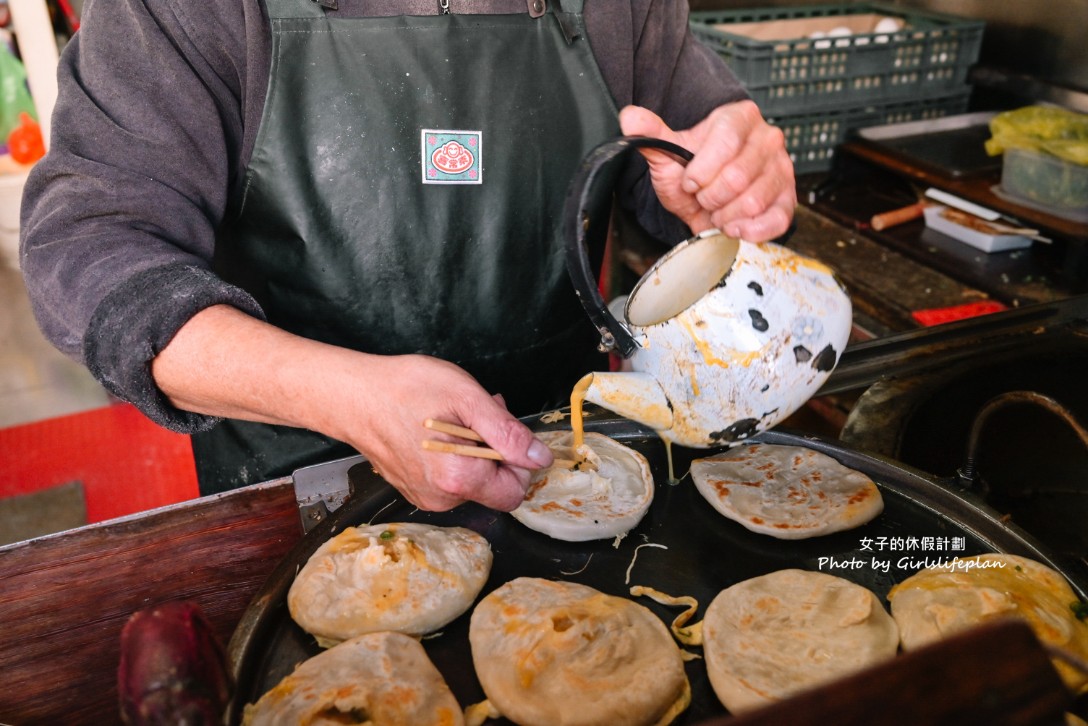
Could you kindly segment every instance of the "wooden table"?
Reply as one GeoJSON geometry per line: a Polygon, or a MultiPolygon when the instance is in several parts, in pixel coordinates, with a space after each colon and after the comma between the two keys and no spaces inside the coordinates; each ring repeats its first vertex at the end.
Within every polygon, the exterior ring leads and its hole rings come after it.
{"type": "Polygon", "coordinates": [[[200,605],[225,646],[257,588],[303,534],[291,479],[282,479],[0,548],[0,672],[4,677],[0,695],[0,723],[22,726],[34,724],[100,725],[120,722],[116,684],[121,629],[131,614],[139,609],[171,600],[191,599],[200,605]]]}

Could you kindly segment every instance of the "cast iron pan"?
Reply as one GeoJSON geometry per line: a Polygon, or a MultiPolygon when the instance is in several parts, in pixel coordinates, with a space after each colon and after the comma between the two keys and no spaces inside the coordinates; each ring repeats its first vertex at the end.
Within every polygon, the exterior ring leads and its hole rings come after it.
{"type": "MultiPolygon", "coordinates": [[[[669,594],[694,596],[701,605],[694,621],[701,619],[712,598],[722,589],[743,580],[780,569],[797,568],[836,574],[870,589],[883,599],[892,586],[926,565],[918,560],[966,556],[995,551],[1022,555],[1054,566],[1043,549],[1018,529],[1001,523],[993,512],[960,497],[918,473],[888,460],[867,456],[831,440],[784,431],[767,431],[752,439],[766,443],[808,446],[868,475],[881,487],[885,512],[862,528],[807,540],[784,541],[751,532],[718,514],[701,496],[686,476],[676,485],[668,485],[665,446],[652,431],[597,409],[586,420],[586,430],[600,432],[642,452],[651,463],[657,487],[652,507],[642,522],[616,545],[613,540],[567,544],[528,529],[508,515],[469,503],[447,513],[419,512],[379,478],[365,461],[348,472],[355,491],[344,505],[306,535],[257,592],[228,645],[237,690],[226,723],[238,724],[245,704],[253,702],[292,671],[297,664],[321,651],[313,639],[292,622],[286,607],[286,594],[296,573],[321,543],[346,527],[373,522],[411,521],[467,527],[488,538],[494,553],[493,569],[480,597],[517,576],[531,576],[582,583],[613,595],[628,596],[629,585],[647,585],[669,594]],[[947,538],[961,549],[890,549],[893,542],[902,547],[908,538],[947,538]],[[856,569],[829,569],[826,556],[840,563],[854,562],[856,569]],[[642,547],[650,543],[668,548],[642,547]]],[[[441,634],[422,643],[463,707],[485,699],[473,669],[468,639],[469,612],[445,627],[441,634]]],[[[703,660],[686,663],[693,694],[692,706],[674,723],[694,724],[726,713],[710,687],[703,660]]],[[[715,451],[673,449],[676,473],[685,474],[691,459],[715,451]]],[[[667,623],[681,611],[638,598],[667,623]]],[[[523,420],[537,430],[569,427],[569,422],[540,424],[535,416],[523,420]]]]}

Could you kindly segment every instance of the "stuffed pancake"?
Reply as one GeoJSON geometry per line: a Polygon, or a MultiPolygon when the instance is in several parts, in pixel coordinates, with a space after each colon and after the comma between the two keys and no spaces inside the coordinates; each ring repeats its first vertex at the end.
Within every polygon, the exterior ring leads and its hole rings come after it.
{"type": "Polygon", "coordinates": [[[709,606],[702,624],[704,655],[711,684],[720,701],[732,712],[737,713],[782,700],[798,692],[860,670],[895,656],[900,641],[896,624],[870,590],[844,579],[824,573],[787,569],[743,581],[720,592],[709,606]]]}
{"type": "Polygon", "coordinates": [[[690,703],[690,692],[680,650],[664,624],[648,609],[628,599],[611,596],[584,585],[522,577],[506,583],[481,600],[473,612],[470,627],[470,642],[474,666],[489,703],[502,715],[523,726],[638,726],[669,723],[690,703]]]}
{"type": "Polygon", "coordinates": [[[469,609],[489,576],[493,556],[487,540],[470,529],[413,523],[387,523],[348,528],[319,547],[299,572],[288,593],[287,602],[293,620],[326,647],[366,632],[395,631],[417,636],[434,632],[469,609]]]}
{"type": "Polygon", "coordinates": [[[512,512],[513,516],[527,526],[557,539],[568,541],[583,541],[616,537],[625,534],[640,522],[653,502],[654,484],[649,464],[642,454],[602,434],[591,432],[584,433],[584,445],[575,450],[573,446],[573,433],[568,431],[541,432],[538,437],[560,457],[579,461],[574,468],[555,466],[535,472],[524,502],[512,512]]]}
{"type": "MultiPolygon", "coordinates": [[[[994,618],[1013,617],[1025,620],[1042,643],[1064,649],[1083,660],[1088,660],[1088,623],[1078,617],[1086,609],[1066,580],[1054,570],[1036,561],[1010,554],[986,554],[977,556],[951,559],[944,565],[923,569],[892,588],[888,596],[892,614],[898,623],[904,650],[914,649],[994,618]]],[[[1077,670],[1064,661],[1056,658],[1055,666],[1068,686],[1078,691],[1088,689],[1088,673],[1077,670]]]]}
{"type": "Polygon", "coordinates": [[[254,704],[246,705],[242,726],[334,726],[352,723],[375,726],[460,726],[464,721],[458,702],[418,641],[402,634],[386,632],[363,635],[341,643],[305,661],[254,704]]]}

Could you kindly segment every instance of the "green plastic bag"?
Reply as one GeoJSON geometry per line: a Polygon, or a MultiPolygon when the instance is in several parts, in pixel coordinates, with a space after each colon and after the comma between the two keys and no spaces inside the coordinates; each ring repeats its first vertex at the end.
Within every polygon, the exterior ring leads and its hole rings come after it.
{"type": "Polygon", "coordinates": [[[0,143],[4,143],[13,129],[20,125],[20,113],[27,113],[37,121],[37,114],[27,84],[26,71],[21,61],[15,57],[6,45],[0,48],[0,143]]]}

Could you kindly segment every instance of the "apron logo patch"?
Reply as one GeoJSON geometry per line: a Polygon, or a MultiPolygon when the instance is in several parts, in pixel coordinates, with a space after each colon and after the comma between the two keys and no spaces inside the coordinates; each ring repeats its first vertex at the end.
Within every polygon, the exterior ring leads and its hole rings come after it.
{"type": "Polygon", "coordinates": [[[422,183],[427,184],[482,184],[481,150],[482,144],[482,133],[478,131],[444,130],[424,129],[421,134],[422,148],[422,183]]]}

